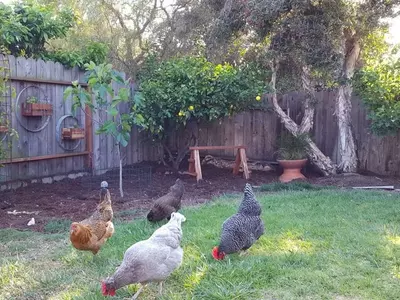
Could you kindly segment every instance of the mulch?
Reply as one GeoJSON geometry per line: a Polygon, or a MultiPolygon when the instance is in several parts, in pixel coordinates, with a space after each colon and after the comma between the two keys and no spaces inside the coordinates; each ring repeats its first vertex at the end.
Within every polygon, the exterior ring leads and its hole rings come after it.
{"type": "MultiPolygon", "coordinates": [[[[115,179],[115,174],[103,174],[89,179],[98,181],[98,188],[94,188],[88,178],[68,179],[50,184],[37,183],[12,191],[2,192],[0,203],[0,228],[8,228],[25,229],[43,232],[45,224],[54,219],[67,219],[73,221],[79,221],[91,214],[99,200],[99,194],[100,182],[104,180],[109,181],[109,188],[111,193],[115,215],[118,216],[118,212],[127,211],[132,212],[127,214],[120,214],[121,218],[132,219],[145,215],[154,200],[166,193],[177,178],[181,178],[185,184],[185,192],[182,202],[182,206],[197,205],[209,201],[215,197],[223,194],[240,193],[247,181],[240,176],[236,176],[228,169],[222,169],[207,165],[203,169],[203,182],[197,183],[194,177],[175,173],[157,165],[152,164],[152,177],[151,182],[140,184],[133,184],[129,178],[124,179],[124,199],[119,196],[118,183],[115,179]],[[35,214],[23,214],[15,215],[7,213],[14,210],[18,212],[25,211],[35,214]],[[34,216],[36,225],[28,227],[27,223],[34,216]]],[[[400,189],[400,180],[396,178],[385,178],[374,176],[368,176],[356,174],[348,175],[339,175],[328,177],[320,177],[311,173],[307,173],[307,181],[313,184],[346,188],[354,186],[393,185],[400,189]]],[[[278,181],[279,170],[267,172],[252,171],[249,183],[258,186],[278,181]]]]}

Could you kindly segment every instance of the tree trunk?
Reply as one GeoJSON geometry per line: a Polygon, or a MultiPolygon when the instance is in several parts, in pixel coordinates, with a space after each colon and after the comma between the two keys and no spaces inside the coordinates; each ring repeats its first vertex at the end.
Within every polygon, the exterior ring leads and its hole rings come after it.
{"type": "MultiPolygon", "coordinates": [[[[168,145],[168,141],[165,139],[161,142],[164,149],[167,153],[169,158],[170,163],[171,163],[174,170],[178,171],[181,163],[187,154],[189,154],[189,147],[197,145],[198,137],[198,125],[197,120],[193,119],[187,121],[184,132],[182,135],[184,141],[183,145],[178,143],[178,139],[176,139],[177,145],[176,143],[175,147],[178,151],[176,158],[174,157],[170,148],[168,145]]],[[[177,130],[172,130],[168,136],[173,135],[171,134],[176,134],[177,130]]],[[[165,125],[165,128],[168,128],[168,125],[165,125]]],[[[163,161],[165,166],[166,163],[163,161]]]]}
{"type": "Polygon", "coordinates": [[[121,153],[121,148],[120,150],[121,145],[119,144],[118,145],[119,164],[119,185],[120,195],[122,199],[124,197],[123,186],[123,159],[121,153]]]}
{"type": "Polygon", "coordinates": [[[339,155],[338,169],[342,172],[346,173],[357,172],[357,162],[356,147],[352,131],[351,118],[351,112],[352,106],[351,101],[352,89],[351,85],[344,85],[339,87],[338,92],[336,99],[336,113],[338,125],[338,157],[339,155]]]}
{"type": "Polygon", "coordinates": [[[308,154],[308,156],[310,160],[318,169],[324,176],[328,176],[331,175],[336,174],[336,167],[335,165],[330,158],[322,153],[322,152],[317,146],[311,139],[309,139],[309,143],[310,151],[308,154]]]}
{"type": "MultiPolygon", "coordinates": [[[[305,112],[300,126],[295,123],[282,109],[278,103],[276,89],[276,78],[279,62],[274,62],[271,66],[272,72],[271,81],[273,106],[275,111],[288,131],[295,136],[302,133],[308,133],[313,125],[313,119],[315,107],[314,99],[315,97],[310,84],[309,74],[307,68],[303,68],[303,77],[302,75],[303,86],[307,94],[304,104],[303,104],[305,112]]],[[[310,160],[320,171],[325,176],[337,173],[336,172],[336,167],[329,157],[325,156],[310,138],[308,139],[309,149],[308,156],[310,160]]]]}
{"type": "Polygon", "coordinates": [[[360,45],[358,39],[354,33],[347,30],[345,33],[345,41],[344,46],[345,56],[342,73],[343,82],[345,83],[338,87],[338,92],[336,98],[336,111],[335,113],[337,117],[338,127],[338,170],[345,173],[357,172],[357,162],[356,145],[352,131],[351,114],[352,105],[351,100],[352,92],[353,90],[350,81],[354,74],[355,67],[360,53],[360,45]]]}

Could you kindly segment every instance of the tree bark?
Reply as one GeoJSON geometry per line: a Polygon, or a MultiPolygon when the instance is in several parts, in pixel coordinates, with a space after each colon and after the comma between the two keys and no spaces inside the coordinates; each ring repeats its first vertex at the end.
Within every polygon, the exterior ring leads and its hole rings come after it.
{"type": "Polygon", "coordinates": [[[122,145],[118,144],[118,148],[119,162],[119,185],[120,195],[122,199],[124,197],[123,186],[123,160],[121,152],[121,146],[122,145]]]}
{"type": "MultiPolygon", "coordinates": [[[[175,144],[178,151],[176,158],[175,159],[170,148],[167,143],[168,141],[165,139],[161,141],[162,145],[164,149],[168,154],[170,163],[171,163],[174,170],[178,171],[181,163],[187,154],[189,154],[189,147],[193,146],[197,146],[198,138],[198,127],[197,120],[188,120],[186,125],[184,133],[183,132],[184,145],[175,144]]],[[[164,165],[166,165],[165,161],[163,160],[164,165]]],[[[169,127],[166,124],[165,128],[169,127]]],[[[170,136],[173,133],[171,132],[170,136]]]]}
{"type": "Polygon", "coordinates": [[[344,83],[339,86],[336,98],[336,109],[335,113],[337,117],[338,127],[338,155],[339,159],[338,164],[338,170],[345,173],[356,172],[358,163],[356,151],[356,145],[352,131],[351,114],[352,105],[351,98],[353,89],[350,80],[353,77],[355,68],[360,52],[360,45],[358,39],[355,34],[349,31],[345,31],[345,39],[344,48],[346,53],[343,66],[342,75],[344,83]]]}
{"type": "MultiPolygon", "coordinates": [[[[271,77],[272,97],[273,106],[275,111],[288,131],[295,136],[302,133],[308,133],[313,125],[313,119],[315,107],[313,102],[315,99],[315,95],[311,87],[309,73],[307,68],[303,68],[303,77],[302,75],[303,86],[307,95],[304,104],[304,116],[300,126],[295,123],[282,109],[278,103],[276,89],[276,78],[279,62],[275,61],[271,66],[272,73],[271,77]]],[[[325,156],[311,139],[310,137],[308,140],[309,148],[308,157],[313,164],[318,168],[321,173],[325,176],[331,175],[336,173],[336,167],[329,157],[325,156]]]]}

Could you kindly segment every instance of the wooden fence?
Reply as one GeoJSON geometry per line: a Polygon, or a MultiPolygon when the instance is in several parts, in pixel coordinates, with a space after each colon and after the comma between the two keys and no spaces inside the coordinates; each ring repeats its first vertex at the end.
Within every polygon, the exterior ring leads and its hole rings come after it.
{"type": "MultiPolygon", "coordinates": [[[[0,170],[1,181],[7,181],[31,178],[35,178],[80,172],[89,168],[89,152],[92,152],[93,170],[104,170],[117,167],[119,163],[117,149],[114,144],[112,138],[104,135],[96,135],[97,124],[83,112],[77,112],[76,119],[67,116],[71,115],[71,100],[63,101],[64,90],[75,80],[83,82],[84,73],[76,68],[72,69],[64,68],[61,64],[52,62],[45,62],[41,60],[26,59],[22,57],[4,56],[0,55],[0,62],[9,68],[11,88],[15,91],[15,95],[4,95],[0,104],[0,110],[3,119],[7,119],[8,126],[16,130],[20,138],[12,138],[6,132],[0,132],[0,138],[8,153],[8,158],[1,162],[5,165],[0,170]],[[52,111],[50,116],[35,117],[23,115],[21,104],[34,97],[40,101],[52,104],[52,111]],[[84,139],[70,141],[56,138],[57,134],[61,134],[62,127],[72,127],[76,124],[87,131],[84,139]]],[[[159,149],[151,144],[145,133],[141,133],[135,128],[132,133],[132,138],[129,145],[124,150],[125,164],[132,164],[145,160],[152,160],[159,157],[159,149]]]]}
{"type": "MultiPolygon", "coordinates": [[[[248,147],[247,153],[249,158],[254,160],[275,161],[276,139],[285,128],[272,110],[253,110],[231,117],[209,123],[200,123],[198,133],[199,145],[244,145],[248,147]]],[[[356,96],[352,100],[353,105],[352,110],[353,130],[356,141],[360,170],[378,174],[396,176],[400,175],[400,133],[395,136],[379,137],[371,133],[369,129],[369,123],[365,109],[362,103],[356,96]]],[[[316,109],[312,135],[320,150],[337,162],[337,127],[334,104],[335,92],[317,92],[318,103],[316,109]]],[[[293,93],[283,96],[280,101],[281,105],[299,125],[303,114],[301,105],[304,95],[293,93]]],[[[219,156],[234,157],[233,151],[214,151],[201,152],[205,154],[210,154],[219,156]]],[[[179,145],[182,133],[178,133],[175,137],[171,138],[170,145],[179,145]]],[[[270,99],[264,98],[266,107],[270,106],[270,99]]]]}
{"type": "MultiPolygon", "coordinates": [[[[76,115],[77,120],[67,117],[63,123],[68,127],[77,121],[80,127],[87,129],[85,139],[78,141],[59,141],[55,138],[60,130],[57,126],[61,118],[71,114],[71,100],[63,101],[64,90],[73,80],[84,81],[82,72],[77,69],[66,69],[61,64],[10,56],[0,56],[0,62],[7,62],[11,73],[10,83],[16,94],[11,97],[4,97],[0,103],[0,114],[5,112],[10,125],[19,133],[19,139],[13,139],[0,129],[0,138],[5,146],[11,144],[8,160],[4,161],[5,165],[0,171],[1,180],[5,181],[29,178],[37,178],[77,172],[88,169],[88,153],[92,153],[92,171],[104,171],[118,166],[118,153],[112,138],[108,136],[95,134],[97,127],[96,121],[89,124],[90,119],[82,111],[76,115]],[[47,101],[54,106],[50,117],[22,117],[21,104],[34,95],[41,101],[47,101]]],[[[248,155],[249,159],[271,161],[275,159],[276,139],[284,129],[276,115],[271,111],[252,110],[222,120],[200,124],[198,131],[199,145],[236,145],[243,144],[248,146],[248,155]]],[[[368,131],[369,125],[363,105],[357,98],[353,98],[353,107],[352,112],[354,132],[356,140],[360,169],[383,175],[400,175],[400,134],[388,137],[377,137],[368,131]]],[[[316,110],[313,131],[314,139],[322,151],[337,161],[337,127],[334,112],[334,92],[322,92],[317,94],[319,100],[316,110]]],[[[123,149],[124,164],[129,165],[142,161],[150,161],[159,159],[161,151],[144,132],[140,132],[134,127],[129,146],[123,149]]],[[[301,103],[303,98],[302,94],[288,94],[281,99],[282,105],[297,122],[301,121],[302,114],[301,103]]],[[[178,132],[169,142],[173,147],[180,144],[183,134],[178,132]]],[[[233,150],[207,152],[216,155],[234,157],[233,150]]],[[[267,105],[269,99],[264,99],[267,105]]]]}

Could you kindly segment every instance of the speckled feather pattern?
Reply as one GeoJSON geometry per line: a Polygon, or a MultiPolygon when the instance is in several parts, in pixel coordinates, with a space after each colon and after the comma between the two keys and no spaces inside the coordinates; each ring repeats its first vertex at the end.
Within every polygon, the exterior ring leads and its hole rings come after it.
{"type": "Polygon", "coordinates": [[[229,218],[223,223],[220,243],[219,248],[219,252],[223,252],[227,254],[233,253],[250,248],[256,240],[258,240],[264,232],[264,224],[260,216],[261,214],[261,206],[257,201],[250,184],[246,184],[243,198],[237,213],[229,218]]]}

